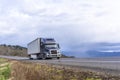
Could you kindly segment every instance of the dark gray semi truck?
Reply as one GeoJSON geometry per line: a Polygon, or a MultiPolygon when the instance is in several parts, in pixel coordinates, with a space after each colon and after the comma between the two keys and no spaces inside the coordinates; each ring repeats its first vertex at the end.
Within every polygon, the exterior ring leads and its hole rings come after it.
{"type": "Polygon", "coordinates": [[[49,59],[55,58],[59,59],[61,56],[60,49],[59,51],[60,48],[58,43],[55,43],[57,42],[53,39],[55,38],[38,38],[32,41],[33,42],[28,43],[27,48],[28,46],[28,55],[30,59],[44,59],[51,58],[49,59]]]}

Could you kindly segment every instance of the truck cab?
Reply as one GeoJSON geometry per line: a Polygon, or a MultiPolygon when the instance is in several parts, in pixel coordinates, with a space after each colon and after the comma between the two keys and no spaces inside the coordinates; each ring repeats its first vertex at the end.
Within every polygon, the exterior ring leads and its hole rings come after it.
{"type": "Polygon", "coordinates": [[[52,38],[44,38],[42,39],[41,40],[41,51],[46,54],[46,58],[56,58],[57,56],[58,60],[61,56],[59,49],[60,49],[58,42],[57,44],[56,41],[52,38]]]}

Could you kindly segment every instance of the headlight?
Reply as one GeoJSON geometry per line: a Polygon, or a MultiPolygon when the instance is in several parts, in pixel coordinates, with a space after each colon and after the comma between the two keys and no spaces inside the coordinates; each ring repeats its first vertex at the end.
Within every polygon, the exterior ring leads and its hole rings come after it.
{"type": "Polygon", "coordinates": [[[57,51],[57,53],[60,53],[60,51],[57,51]]]}

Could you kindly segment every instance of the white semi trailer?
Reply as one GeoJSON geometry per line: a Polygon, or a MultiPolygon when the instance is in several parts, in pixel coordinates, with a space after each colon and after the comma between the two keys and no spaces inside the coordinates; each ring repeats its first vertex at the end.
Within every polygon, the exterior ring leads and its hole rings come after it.
{"type": "Polygon", "coordinates": [[[59,50],[60,48],[58,43],[56,43],[56,41],[52,38],[38,38],[36,39],[29,43],[28,43],[27,47],[28,45],[28,55],[30,59],[44,59],[51,58],[55,58],[59,59],[61,56],[61,54],[59,50]]]}

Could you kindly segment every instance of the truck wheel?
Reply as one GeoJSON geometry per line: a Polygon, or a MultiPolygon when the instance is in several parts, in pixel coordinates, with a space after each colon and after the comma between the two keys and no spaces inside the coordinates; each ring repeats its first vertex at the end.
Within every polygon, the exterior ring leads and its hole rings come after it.
{"type": "Polygon", "coordinates": [[[38,60],[42,59],[40,54],[37,54],[37,58],[38,60]]]}
{"type": "Polygon", "coordinates": [[[57,57],[57,59],[60,59],[60,57],[57,57]]]}
{"type": "Polygon", "coordinates": [[[45,60],[46,58],[46,54],[42,54],[42,59],[45,60]]]}

